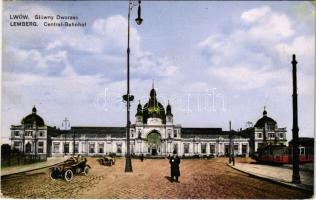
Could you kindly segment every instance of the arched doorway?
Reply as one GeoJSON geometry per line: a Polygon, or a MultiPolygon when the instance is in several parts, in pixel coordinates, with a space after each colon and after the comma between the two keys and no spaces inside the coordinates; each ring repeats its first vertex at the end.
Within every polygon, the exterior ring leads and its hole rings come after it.
{"type": "Polygon", "coordinates": [[[161,148],[160,150],[161,142],[161,136],[159,132],[155,130],[151,132],[147,135],[147,144],[149,153],[154,156],[160,154],[161,148]]]}
{"type": "Polygon", "coordinates": [[[25,147],[25,152],[27,153],[31,153],[31,144],[28,142],[25,147]]]}

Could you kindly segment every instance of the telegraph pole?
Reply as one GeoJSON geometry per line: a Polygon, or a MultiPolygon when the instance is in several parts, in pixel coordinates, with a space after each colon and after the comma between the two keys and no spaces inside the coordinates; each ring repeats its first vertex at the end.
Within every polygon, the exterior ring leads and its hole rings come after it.
{"type": "Polygon", "coordinates": [[[299,168],[299,151],[298,136],[299,130],[298,125],[298,121],[297,94],[297,85],[296,66],[297,62],[295,58],[295,54],[293,54],[292,61],[292,65],[293,85],[293,93],[292,97],[293,101],[293,126],[292,130],[293,140],[293,151],[292,155],[293,159],[292,158],[293,167],[292,182],[297,184],[301,183],[300,179],[299,168]]]}

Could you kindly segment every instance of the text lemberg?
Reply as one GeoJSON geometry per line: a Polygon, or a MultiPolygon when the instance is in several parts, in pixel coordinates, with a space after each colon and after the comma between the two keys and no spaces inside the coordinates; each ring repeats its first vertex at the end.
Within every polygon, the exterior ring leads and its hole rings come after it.
{"type": "Polygon", "coordinates": [[[36,22],[10,22],[10,26],[38,26],[36,22]]]}

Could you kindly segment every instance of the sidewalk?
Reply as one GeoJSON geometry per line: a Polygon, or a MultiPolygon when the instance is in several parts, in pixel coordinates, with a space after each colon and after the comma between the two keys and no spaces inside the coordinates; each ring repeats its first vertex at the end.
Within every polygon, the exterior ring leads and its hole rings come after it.
{"type": "MultiPolygon", "coordinates": [[[[300,167],[300,171],[308,171],[313,172],[314,170],[314,163],[303,163],[305,164],[300,164],[299,167],[300,167]]],[[[282,166],[282,167],[291,169],[292,171],[292,164],[286,164],[282,166]]]]}
{"type": "Polygon", "coordinates": [[[235,166],[229,165],[231,167],[238,170],[257,177],[275,182],[285,185],[286,185],[309,191],[313,191],[314,183],[314,176],[313,171],[300,171],[301,184],[294,184],[290,181],[292,181],[292,169],[288,168],[260,164],[240,163],[235,163],[235,166]]]}
{"type": "Polygon", "coordinates": [[[47,158],[47,161],[43,162],[35,163],[33,164],[21,165],[9,167],[4,167],[6,168],[1,169],[1,176],[9,175],[24,172],[39,169],[51,166],[59,163],[62,162],[68,158],[69,157],[51,157],[47,158]]]}

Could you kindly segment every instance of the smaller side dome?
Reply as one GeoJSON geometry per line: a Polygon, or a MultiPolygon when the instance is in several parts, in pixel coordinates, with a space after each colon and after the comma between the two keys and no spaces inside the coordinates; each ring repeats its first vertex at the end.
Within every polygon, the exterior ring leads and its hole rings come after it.
{"type": "Polygon", "coordinates": [[[137,112],[135,116],[142,116],[143,114],[142,106],[139,100],[139,103],[137,107],[137,112]]]}
{"type": "Polygon", "coordinates": [[[168,104],[166,108],[166,116],[173,116],[173,115],[171,111],[171,104],[170,106],[169,101],[168,99],[168,104]]]}
{"type": "Polygon", "coordinates": [[[32,109],[32,113],[28,115],[21,120],[21,124],[34,124],[34,123],[38,126],[45,126],[45,124],[43,118],[38,115],[37,114],[37,110],[35,106],[32,109]]]}
{"type": "Polygon", "coordinates": [[[263,128],[267,125],[268,127],[272,128],[276,127],[277,123],[275,120],[267,116],[267,112],[264,106],[263,117],[258,120],[255,125],[255,127],[259,128],[263,128]]]}

